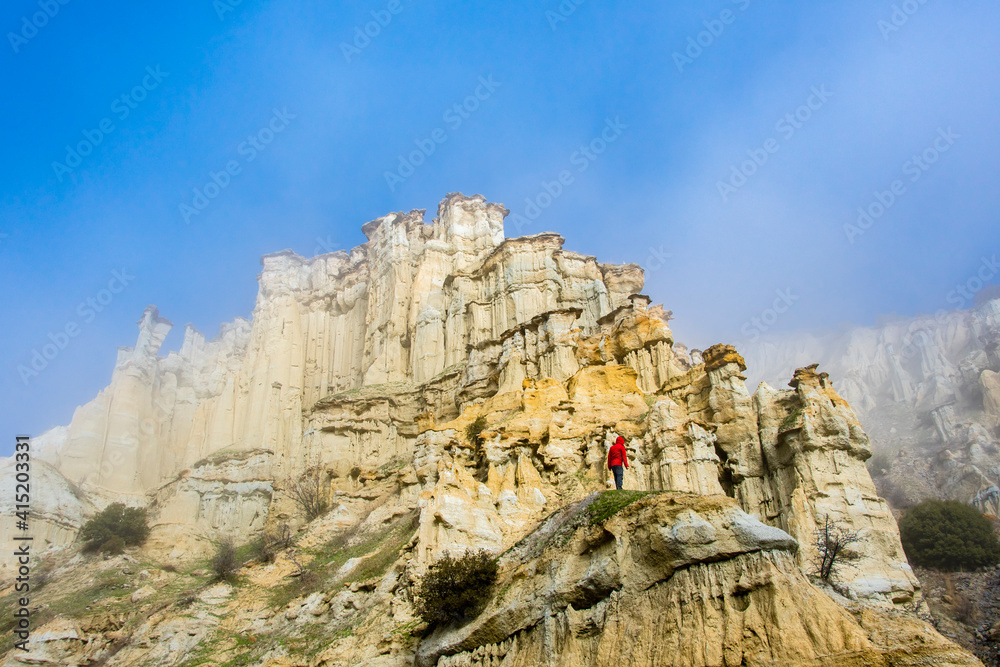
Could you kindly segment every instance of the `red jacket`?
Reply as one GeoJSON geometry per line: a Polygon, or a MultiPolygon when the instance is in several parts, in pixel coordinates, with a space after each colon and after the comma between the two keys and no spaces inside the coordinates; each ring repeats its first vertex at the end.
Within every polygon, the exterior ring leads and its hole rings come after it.
{"type": "Polygon", "coordinates": [[[608,453],[608,460],[607,464],[609,469],[610,468],[615,465],[624,465],[625,469],[629,467],[626,450],[623,443],[623,438],[619,438],[614,445],[613,444],[608,453]]]}

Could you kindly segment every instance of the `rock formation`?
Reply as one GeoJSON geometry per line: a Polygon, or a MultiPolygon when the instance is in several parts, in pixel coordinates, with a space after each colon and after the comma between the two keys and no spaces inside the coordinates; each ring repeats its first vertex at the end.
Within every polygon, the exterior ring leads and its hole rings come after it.
{"type": "MultiPolygon", "coordinates": [[[[250,537],[285,524],[302,529],[294,555],[250,572],[250,580],[266,588],[312,561],[323,573],[322,542],[358,553],[323,580],[323,586],[351,585],[349,593],[318,589],[276,614],[237,589],[191,606],[227,604],[234,614],[227,631],[279,637],[312,621],[347,634],[324,640],[321,664],[450,665],[606,664],[614,654],[630,665],[899,664],[977,664],[898,606],[916,604],[917,583],[902,552],[895,523],[864,466],[871,446],[854,412],[815,365],[796,369],[788,389],[745,389],[745,359],[729,344],[690,354],[673,340],[666,312],[641,293],[644,273],[635,265],[614,266],[567,250],[555,233],[504,239],[504,206],[451,193],[428,225],[421,211],[391,214],[363,225],[367,244],[307,260],[288,251],[265,256],[254,317],[227,325],[213,342],[188,328],[180,351],[158,356],[169,325],[151,306],[142,316],[137,346],[121,349],[110,386],[75,414],[70,425],[36,439],[38,454],[66,483],[52,485],[55,507],[74,496],[65,513],[36,520],[50,546],[68,545],[83,516],[115,499],[149,508],[154,530],[142,553],[158,563],[179,563],[203,556],[218,536],[250,537]],[[412,585],[438,556],[480,548],[502,555],[500,591],[477,621],[460,628],[439,628],[425,638],[393,634],[413,624],[412,585]],[[815,528],[828,517],[861,534],[856,564],[837,584],[847,599],[811,585],[815,528]],[[617,435],[625,437],[631,462],[625,489],[652,493],[615,517],[585,522],[589,506],[609,484],[605,452],[617,435]],[[289,491],[306,472],[319,475],[332,509],[307,527],[289,491]],[[358,582],[350,573],[383,562],[377,574],[358,582]]],[[[213,639],[215,611],[166,657],[156,638],[177,635],[185,622],[159,608],[129,625],[134,642],[112,664],[174,664],[213,639]]],[[[63,633],[37,650],[52,654],[69,650],[61,636],[89,631],[61,626],[63,633]]],[[[111,643],[91,633],[85,652],[93,659],[111,643]]]]}
{"type": "Polygon", "coordinates": [[[982,512],[1000,514],[1000,324],[1000,300],[989,287],[977,295],[976,304],[969,310],[943,311],[931,316],[898,318],[875,327],[859,327],[820,335],[800,333],[766,337],[741,348],[758,379],[780,379],[804,363],[818,362],[830,373],[839,392],[855,407],[878,455],[874,471],[885,494],[898,506],[906,506],[928,497],[943,497],[977,505],[982,512]]]}

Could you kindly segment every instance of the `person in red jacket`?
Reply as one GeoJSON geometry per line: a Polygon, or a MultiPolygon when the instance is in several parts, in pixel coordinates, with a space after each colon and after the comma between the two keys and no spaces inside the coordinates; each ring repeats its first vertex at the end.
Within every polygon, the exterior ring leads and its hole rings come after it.
{"type": "Polygon", "coordinates": [[[607,464],[613,473],[617,490],[621,490],[623,485],[623,465],[626,470],[629,466],[627,458],[627,453],[624,444],[624,438],[619,436],[608,452],[608,460],[607,464]]]}

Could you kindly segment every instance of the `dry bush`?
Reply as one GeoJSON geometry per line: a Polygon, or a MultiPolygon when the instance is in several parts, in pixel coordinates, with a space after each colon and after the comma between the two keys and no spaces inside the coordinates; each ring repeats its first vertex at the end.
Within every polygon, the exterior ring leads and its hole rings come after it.
{"type": "Polygon", "coordinates": [[[485,417],[481,415],[467,425],[465,429],[465,434],[468,440],[471,444],[475,444],[478,440],[479,436],[487,427],[487,422],[485,417]]]}
{"type": "Polygon", "coordinates": [[[288,494],[294,502],[305,515],[307,522],[311,521],[325,513],[330,507],[327,497],[327,490],[329,486],[329,478],[319,465],[306,470],[300,478],[288,480],[286,486],[288,494]]]}
{"type": "Polygon", "coordinates": [[[210,568],[214,574],[216,580],[232,581],[235,577],[235,573],[241,565],[238,561],[235,545],[231,537],[225,537],[216,544],[216,551],[210,562],[210,568]]]}
{"type": "Polygon", "coordinates": [[[963,623],[970,625],[974,625],[978,619],[978,610],[973,600],[967,595],[960,593],[955,597],[954,605],[955,615],[956,619],[963,623]]]}
{"type": "Polygon", "coordinates": [[[822,526],[815,531],[815,546],[818,552],[814,562],[815,572],[824,581],[832,583],[843,566],[849,565],[859,557],[848,549],[850,545],[862,542],[862,539],[857,531],[847,529],[827,515],[822,526]]]}
{"type": "Polygon", "coordinates": [[[279,551],[286,549],[290,546],[292,541],[290,528],[286,523],[281,526],[273,529],[266,530],[252,541],[250,549],[252,556],[261,563],[270,563],[274,561],[279,551]]]}
{"type": "Polygon", "coordinates": [[[965,624],[971,625],[975,624],[978,619],[978,609],[972,598],[956,589],[953,579],[950,575],[946,575],[945,582],[945,590],[946,596],[950,599],[955,619],[965,624]]]}

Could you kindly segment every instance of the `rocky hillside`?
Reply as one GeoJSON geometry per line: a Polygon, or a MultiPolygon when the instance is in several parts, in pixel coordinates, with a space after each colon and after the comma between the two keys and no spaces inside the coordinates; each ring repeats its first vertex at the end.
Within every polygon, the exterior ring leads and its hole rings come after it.
{"type": "Polygon", "coordinates": [[[894,518],[865,468],[871,445],[851,407],[815,365],[795,369],[788,389],[745,389],[745,361],[732,346],[718,344],[693,357],[673,339],[664,310],[642,294],[643,271],[567,251],[555,233],[504,239],[504,207],[474,196],[448,195],[431,225],[420,211],[392,214],[363,225],[367,244],[307,260],[288,251],[264,257],[254,317],[227,325],[213,342],[188,327],[181,351],[158,356],[170,323],[147,308],[135,347],[121,349],[110,386],[62,427],[33,440],[47,494],[33,509],[36,544],[46,543],[49,583],[33,595],[36,623],[30,653],[8,652],[4,664],[211,665],[870,665],[981,664],[917,617],[919,584],[903,555],[894,518]],[[465,623],[428,625],[417,616],[414,598],[425,572],[443,555],[481,549],[498,555],[499,573],[482,613],[465,623]],[[149,509],[153,533],[143,547],[107,560],[81,554],[72,541],[85,518],[114,500],[149,509]],[[832,588],[813,579],[816,528],[829,518],[862,536],[832,588]],[[273,561],[240,550],[242,567],[231,582],[213,581],[205,560],[225,536],[244,544],[264,532],[281,533],[291,531],[273,561]],[[309,523],[294,499],[296,482],[316,478],[330,509],[309,523]],[[607,447],[621,434],[631,461],[623,491],[608,491],[607,447]]]}
{"type": "Polygon", "coordinates": [[[824,334],[799,333],[768,337],[740,347],[758,379],[781,379],[804,363],[819,362],[835,379],[834,386],[855,407],[876,452],[870,467],[881,490],[897,507],[906,507],[926,497],[943,497],[973,504],[986,513],[1000,515],[1000,301],[996,289],[988,288],[978,294],[973,308],[910,318],[898,318],[876,327],[860,327],[824,334]]]}

